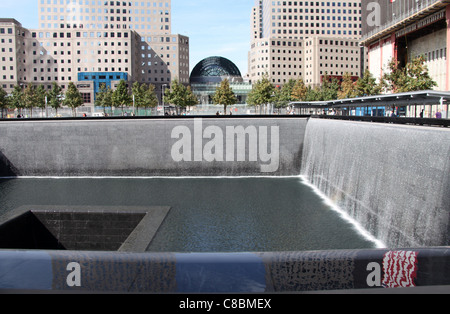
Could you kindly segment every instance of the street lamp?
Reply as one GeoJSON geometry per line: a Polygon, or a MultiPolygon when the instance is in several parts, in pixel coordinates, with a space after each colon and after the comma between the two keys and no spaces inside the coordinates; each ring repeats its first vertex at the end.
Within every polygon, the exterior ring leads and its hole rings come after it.
{"type": "Polygon", "coordinates": [[[163,111],[163,115],[165,115],[165,104],[164,100],[165,88],[167,85],[168,84],[163,84],[162,87],[162,103],[163,111]]]}
{"type": "Polygon", "coordinates": [[[45,104],[46,114],[46,118],[48,118],[48,99],[46,95],[45,98],[45,104]]]}

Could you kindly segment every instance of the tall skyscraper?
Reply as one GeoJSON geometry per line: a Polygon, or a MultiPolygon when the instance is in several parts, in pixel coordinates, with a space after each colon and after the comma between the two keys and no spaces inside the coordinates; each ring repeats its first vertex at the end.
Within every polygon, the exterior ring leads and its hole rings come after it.
{"type": "Polygon", "coordinates": [[[0,67],[14,69],[0,77],[0,85],[9,92],[16,85],[25,86],[29,84],[42,85],[49,89],[54,81],[65,89],[71,81],[76,83],[85,101],[85,106],[88,112],[94,111],[95,96],[102,85],[114,89],[120,79],[124,79],[130,85],[137,82],[155,85],[157,94],[161,99],[163,89],[169,86],[172,80],[176,78],[182,83],[189,84],[189,37],[177,34],[171,34],[171,0],[133,1],[53,0],[39,0],[39,29],[26,29],[18,21],[11,19],[0,19],[1,48],[8,51],[8,56],[4,57],[5,61],[0,61],[0,67]],[[10,46],[10,42],[16,43],[10,46]]]}
{"type": "Polygon", "coordinates": [[[274,84],[282,85],[290,79],[302,78],[306,84],[314,86],[320,84],[325,74],[340,78],[346,71],[356,79],[362,74],[366,56],[358,43],[361,36],[361,0],[335,1],[282,1],[256,0],[252,11],[251,44],[249,55],[249,75],[252,82],[260,79],[264,74],[268,75],[274,84]]]}

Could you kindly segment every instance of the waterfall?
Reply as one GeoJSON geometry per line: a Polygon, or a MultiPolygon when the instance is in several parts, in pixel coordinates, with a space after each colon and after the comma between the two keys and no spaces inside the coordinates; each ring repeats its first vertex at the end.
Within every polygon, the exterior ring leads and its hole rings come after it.
{"type": "Polygon", "coordinates": [[[310,119],[306,129],[301,170],[301,175],[330,199],[345,212],[357,221],[374,236],[391,248],[443,246],[449,245],[450,179],[450,129],[423,127],[315,119],[310,119]]]}

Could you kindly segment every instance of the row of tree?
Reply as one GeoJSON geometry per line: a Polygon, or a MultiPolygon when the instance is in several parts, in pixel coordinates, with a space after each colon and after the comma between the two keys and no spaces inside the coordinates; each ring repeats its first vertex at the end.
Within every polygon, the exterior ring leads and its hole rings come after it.
{"type": "Polygon", "coordinates": [[[430,77],[423,55],[414,59],[404,67],[400,66],[399,62],[393,61],[389,62],[389,71],[378,82],[370,72],[366,71],[362,77],[355,81],[353,79],[349,73],[345,73],[341,81],[338,80],[325,74],[321,85],[315,87],[307,86],[302,79],[295,80],[291,79],[281,88],[275,88],[266,75],[254,85],[252,90],[247,99],[248,104],[256,106],[272,103],[278,108],[287,106],[289,102],[296,101],[323,101],[367,96],[378,95],[384,92],[389,93],[394,93],[425,90],[431,89],[438,84],[430,77]]]}
{"type": "Polygon", "coordinates": [[[24,109],[28,109],[31,116],[34,108],[41,109],[43,112],[48,106],[56,110],[56,111],[64,106],[71,108],[74,113],[75,109],[83,105],[83,99],[76,86],[72,83],[69,84],[67,91],[63,93],[62,89],[55,81],[52,85],[51,90],[46,91],[43,85],[35,86],[30,83],[24,88],[19,85],[15,85],[10,95],[4,89],[0,87],[0,106],[2,117],[5,109],[17,109],[20,115],[24,109]]]}
{"type": "Polygon", "coordinates": [[[159,103],[155,93],[155,86],[151,84],[141,84],[138,82],[134,83],[131,89],[131,95],[129,89],[125,80],[121,80],[115,90],[114,90],[101,84],[99,91],[96,96],[95,105],[104,108],[104,112],[106,113],[106,108],[111,108],[111,112],[113,107],[122,109],[122,115],[124,112],[124,108],[133,105],[135,110],[139,108],[145,108],[154,107],[159,103]]]}
{"type": "MultiPolygon", "coordinates": [[[[132,85],[131,90],[129,90],[124,80],[122,80],[114,91],[102,85],[97,95],[95,102],[96,106],[103,107],[106,113],[106,108],[112,107],[121,108],[123,113],[124,107],[128,107],[131,103],[135,110],[142,108],[148,109],[156,107],[159,103],[156,93],[156,89],[155,85],[136,82],[132,85]]],[[[196,105],[198,102],[191,89],[190,86],[186,86],[178,82],[175,78],[172,82],[170,89],[166,89],[164,95],[164,102],[168,104],[172,104],[176,106],[176,110],[190,106],[196,105]]]]}
{"type": "MultiPolygon", "coordinates": [[[[345,73],[341,81],[325,74],[321,85],[316,87],[307,86],[302,79],[295,80],[291,79],[281,88],[276,88],[266,75],[254,85],[246,100],[248,104],[254,106],[262,106],[270,103],[279,108],[287,107],[291,101],[321,101],[378,95],[384,92],[394,93],[432,89],[436,84],[429,75],[424,56],[419,56],[402,68],[398,62],[392,60],[389,64],[389,71],[378,82],[370,72],[366,71],[362,77],[355,81],[349,73],[345,73]]],[[[178,81],[174,81],[170,90],[166,91],[165,101],[180,107],[192,106],[198,103],[190,88],[178,83],[178,81]]],[[[227,114],[227,107],[236,104],[238,100],[227,79],[224,79],[212,97],[213,103],[224,106],[224,113],[227,114]]]]}
{"type": "MultiPolygon", "coordinates": [[[[437,85],[430,76],[423,56],[418,56],[404,67],[400,67],[398,62],[392,60],[389,64],[389,71],[378,82],[368,70],[355,82],[349,73],[345,73],[340,83],[336,78],[325,75],[320,86],[315,87],[307,86],[302,79],[295,80],[291,79],[281,88],[276,88],[270,81],[268,75],[256,82],[248,96],[247,103],[253,106],[262,106],[270,103],[279,108],[286,107],[291,101],[322,101],[376,95],[386,92],[396,93],[431,89],[437,85]]],[[[43,110],[48,106],[56,110],[64,106],[71,108],[75,117],[75,109],[83,105],[83,99],[81,94],[73,83],[69,83],[68,90],[64,93],[59,85],[54,81],[52,89],[47,92],[42,85],[36,87],[30,84],[24,89],[19,85],[15,86],[10,96],[0,87],[0,107],[3,116],[3,110],[9,108],[16,109],[20,112],[24,108],[32,110],[37,107],[43,110]]],[[[129,90],[126,81],[121,80],[115,90],[102,86],[96,96],[95,105],[104,108],[121,108],[123,113],[125,108],[132,104],[135,110],[139,108],[152,108],[158,106],[158,99],[155,92],[155,85],[136,82],[129,90]]],[[[164,94],[164,103],[175,105],[178,114],[178,109],[196,105],[198,101],[189,86],[185,86],[175,79],[164,94]]],[[[236,104],[238,100],[230,86],[229,81],[225,79],[220,84],[212,98],[214,104],[223,105],[225,114],[228,106],[236,104]]]]}

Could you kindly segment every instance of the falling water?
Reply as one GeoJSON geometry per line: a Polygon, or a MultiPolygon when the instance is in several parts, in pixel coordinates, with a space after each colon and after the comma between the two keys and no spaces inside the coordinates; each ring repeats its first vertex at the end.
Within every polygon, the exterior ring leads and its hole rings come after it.
{"type": "Polygon", "coordinates": [[[304,145],[301,175],[320,190],[338,206],[358,222],[373,235],[391,248],[433,246],[449,246],[450,176],[450,130],[447,129],[340,121],[311,119],[307,126],[304,145]]]}

